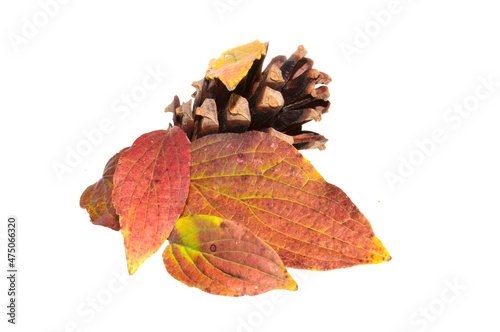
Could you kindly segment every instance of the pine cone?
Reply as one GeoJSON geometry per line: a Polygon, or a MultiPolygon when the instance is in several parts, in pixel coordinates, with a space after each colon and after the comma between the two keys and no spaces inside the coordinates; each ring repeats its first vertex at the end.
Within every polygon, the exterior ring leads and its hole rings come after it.
{"type": "Polygon", "coordinates": [[[211,60],[204,78],[191,84],[196,90],[192,96],[194,99],[180,105],[179,97],[175,96],[173,102],[166,107],[165,111],[174,113],[174,125],[179,126],[192,141],[209,134],[230,132],[241,133],[250,130],[264,131],[291,143],[298,149],[309,149],[316,148],[323,150],[327,139],[320,134],[302,130],[302,125],[312,120],[319,121],[324,113],[328,111],[330,105],[328,85],[332,79],[326,74],[312,68],[314,61],[304,56],[308,53],[302,45],[288,58],[281,55],[272,59],[262,72],[263,64],[269,44],[257,41],[231,49],[223,53],[219,58],[211,60]]]}

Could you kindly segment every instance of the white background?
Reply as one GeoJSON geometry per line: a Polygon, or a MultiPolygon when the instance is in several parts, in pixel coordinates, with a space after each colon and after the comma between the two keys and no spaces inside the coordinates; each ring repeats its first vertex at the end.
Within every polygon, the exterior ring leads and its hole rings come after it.
{"type": "Polygon", "coordinates": [[[1,268],[6,271],[6,217],[12,214],[19,216],[19,291],[18,326],[6,324],[7,279],[0,281],[1,331],[94,331],[480,331],[499,331],[498,206],[500,199],[499,121],[500,87],[482,88],[480,77],[500,83],[499,5],[493,1],[401,1],[382,28],[371,13],[390,8],[389,1],[196,1],[74,1],[61,5],[45,23],[42,6],[36,1],[1,2],[0,9],[1,35],[0,87],[1,129],[1,268]],[[257,39],[270,42],[268,59],[280,54],[289,55],[302,43],[318,68],[334,78],[330,86],[332,107],[321,123],[312,123],[307,127],[328,136],[327,150],[303,152],[326,180],[343,188],[369,220],[394,259],[388,263],[324,272],[292,273],[300,285],[297,292],[276,291],[256,297],[229,298],[209,295],[175,281],[164,269],[160,251],[147,261],[133,277],[120,277],[126,265],[121,234],[89,223],[87,213],[78,207],[81,191],[98,179],[108,158],[145,132],[168,127],[171,116],[162,111],[177,93],[184,102],[194,90],[190,82],[202,78],[209,60],[225,50],[257,39]],[[113,128],[60,181],[53,169],[53,163],[64,163],[69,151],[86,139],[83,132],[96,130],[103,119],[110,119],[113,128]],[[123,94],[129,94],[140,85],[151,67],[170,74],[127,114],[114,112],[123,94]],[[459,118],[448,110],[467,101],[474,107],[476,88],[483,94],[476,108],[459,118]],[[428,141],[437,128],[446,136],[424,156],[415,141],[428,141]],[[386,179],[387,171],[402,178],[392,188],[386,179]],[[412,172],[399,165],[410,158],[418,164],[412,172]],[[25,25],[37,19],[38,29],[29,35],[25,25]],[[342,47],[356,47],[357,53],[345,56],[342,47]],[[229,5],[223,13],[214,9],[216,3],[229,5]],[[363,40],[358,31],[367,29],[371,35],[363,40]],[[88,304],[97,297],[96,310],[88,304]]]}

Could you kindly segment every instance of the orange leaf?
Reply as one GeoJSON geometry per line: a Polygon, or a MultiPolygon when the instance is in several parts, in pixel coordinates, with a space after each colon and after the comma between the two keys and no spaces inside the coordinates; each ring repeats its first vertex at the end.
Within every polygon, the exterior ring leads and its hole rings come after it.
{"type": "Polygon", "coordinates": [[[130,148],[123,153],[119,160],[114,177],[115,188],[113,194],[113,201],[117,211],[120,215],[120,224],[125,246],[129,273],[133,274],[144,261],[157,251],[167,238],[171,231],[184,206],[189,186],[189,165],[190,161],[189,142],[183,131],[177,127],[173,127],[168,130],[161,130],[150,132],[139,137],[130,148]]]}
{"type": "Polygon", "coordinates": [[[376,238],[368,221],[342,190],[335,186],[326,182],[308,161],[291,145],[271,135],[260,132],[247,132],[242,134],[224,134],[210,135],[194,141],[191,146],[191,180],[190,191],[183,216],[199,214],[210,215],[233,220],[244,225],[269,244],[279,255],[287,267],[316,270],[326,270],[387,261],[391,258],[380,241],[376,238]]]}
{"type": "Polygon", "coordinates": [[[221,54],[218,59],[212,59],[209,64],[209,69],[207,70],[206,77],[212,79],[219,78],[229,91],[234,90],[240,81],[246,76],[254,61],[260,59],[262,55],[266,55],[266,45],[256,40],[256,41],[230,49],[221,54]]]}
{"type": "Polygon", "coordinates": [[[80,207],[86,209],[89,214],[91,221],[94,225],[99,225],[107,227],[117,231],[120,230],[119,218],[112,203],[113,181],[113,176],[115,172],[116,166],[121,155],[128,148],[124,148],[110,159],[106,165],[101,179],[86,189],[81,196],[80,201],[80,207]]]}
{"type": "Polygon", "coordinates": [[[180,218],[177,222],[169,238],[170,244],[165,250],[163,254],[164,263],[167,270],[173,277],[191,287],[196,287],[208,293],[229,296],[256,295],[275,289],[297,290],[297,285],[288,273],[281,260],[274,250],[245,227],[232,221],[209,216],[196,215],[180,218]]]}

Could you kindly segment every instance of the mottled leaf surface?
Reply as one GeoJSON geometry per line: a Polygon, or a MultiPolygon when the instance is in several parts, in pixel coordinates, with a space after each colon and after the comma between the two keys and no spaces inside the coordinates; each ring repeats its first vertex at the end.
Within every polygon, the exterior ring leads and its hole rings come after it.
{"type": "Polygon", "coordinates": [[[102,178],[87,188],[80,197],[80,207],[86,209],[93,224],[104,226],[117,231],[120,230],[119,217],[116,212],[115,208],[112,201],[112,195],[114,186],[113,181],[113,176],[115,172],[116,166],[121,155],[128,148],[124,148],[110,159],[106,165],[103,172],[102,178]]]}
{"type": "Polygon", "coordinates": [[[275,289],[297,290],[297,285],[287,271],[280,258],[272,248],[253,234],[250,230],[239,223],[211,216],[196,215],[179,218],[169,238],[170,243],[165,250],[163,254],[164,263],[167,270],[173,277],[191,287],[196,287],[208,293],[229,296],[256,295],[275,289]]]}
{"type": "Polygon", "coordinates": [[[271,135],[260,132],[247,132],[242,134],[220,134],[207,136],[193,142],[191,146],[191,179],[190,192],[183,215],[210,215],[232,220],[243,224],[272,247],[278,253],[286,267],[316,270],[329,270],[363,264],[378,263],[390,260],[390,256],[380,241],[375,237],[369,222],[341,189],[325,181],[309,162],[291,145],[271,135]]]}
{"type": "Polygon", "coordinates": [[[189,142],[183,131],[178,127],[173,127],[168,130],[160,130],[147,133],[138,138],[130,148],[123,153],[119,160],[114,176],[115,188],[113,194],[113,201],[120,218],[120,224],[125,246],[129,273],[133,274],[144,261],[158,250],[165,241],[170,233],[184,206],[189,186],[189,165],[190,161],[189,142]]]}
{"type": "Polygon", "coordinates": [[[209,64],[209,68],[205,76],[212,79],[219,78],[229,91],[234,90],[238,84],[246,75],[250,69],[254,61],[260,59],[262,55],[266,55],[266,49],[265,44],[257,41],[230,49],[221,54],[217,59],[212,59],[209,64]]]}

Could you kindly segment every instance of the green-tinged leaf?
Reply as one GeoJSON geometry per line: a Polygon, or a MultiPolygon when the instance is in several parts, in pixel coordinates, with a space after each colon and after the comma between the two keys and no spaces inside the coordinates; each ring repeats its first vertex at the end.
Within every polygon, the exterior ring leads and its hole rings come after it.
{"type": "Polygon", "coordinates": [[[297,285],[288,273],[281,260],[274,250],[245,227],[236,222],[211,216],[196,215],[179,218],[169,238],[170,243],[163,253],[164,264],[167,270],[173,277],[191,287],[196,287],[208,293],[229,296],[256,295],[275,289],[297,290],[297,285]]]}

